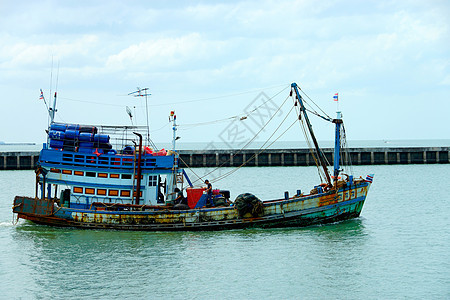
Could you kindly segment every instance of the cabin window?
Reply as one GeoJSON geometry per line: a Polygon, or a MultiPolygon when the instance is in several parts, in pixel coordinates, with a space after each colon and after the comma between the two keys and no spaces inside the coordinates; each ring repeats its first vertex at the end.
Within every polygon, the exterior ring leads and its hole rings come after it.
{"type": "Polygon", "coordinates": [[[123,197],[130,197],[131,193],[129,190],[121,190],[120,192],[120,196],[123,197]]]}
{"type": "Polygon", "coordinates": [[[131,179],[132,177],[132,175],[130,174],[122,174],[122,179],[131,179]]]}
{"type": "Polygon", "coordinates": [[[86,176],[89,177],[96,177],[96,173],[94,172],[86,172],[86,176]]]}
{"type": "Polygon", "coordinates": [[[119,193],[118,190],[109,190],[108,195],[111,196],[118,196],[119,193]]]}
{"type": "Polygon", "coordinates": [[[84,172],[82,171],[74,171],[74,175],[79,176],[84,176],[84,172]]]}
{"type": "MultiPolygon", "coordinates": [[[[133,193],[134,198],[135,197],[136,197],[137,194],[135,190],[133,193]]],[[[142,197],[142,191],[140,191],[140,197],[142,197]]]]}
{"type": "Polygon", "coordinates": [[[151,175],[150,177],[149,175],[149,180],[148,185],[151,186],[157,186],[158,184],[158,176],[156,175],[151,175]]]}
{"type": "Polygon", "coordinates": [[[106,195],[107,192],[106,189],[97,189],[97,195],[106,195]]]}
{"type": "Polygon", "coordinates": [[[177,183],[184,183],[184,179],[183,174],[178,174],[177,173],[176,178],[177,183]]]}
{"type": "Polygon", "coordinates": [[[91,195],[95,194],[95,189],[93,188],[85,188],[85,194],[91,194],[91,195]]]}
{"type": "Polygon", "coordinates": [[[52,168],[51,167],[50,172],[55,173],[61,173],[61,170],[60,169],[52,168]]]}
{"type": "Polygon", "coordinates": [[[74,187],[73,190],[74,193],[83,193],[83,188],[81,187],[74,187]]]}
{"type": "Polygon", "coordinates": [[[110,174],[110,178],[119,178],[119,174],[110,174]]]}
{"type": "MultiPolygon", "coordinates": [[[[141,181],[143,179],[143,175],[141,175],[140,177],[141,181]]],[[[135,175],[135,179],[137,179],[137,175],[135,175]]]]}
{"type": "Polygon", "coordinates": [[[62,173],[68,175],[72,175],[72,171],[70,170],[62,170],[62,173]]]}
{"type": "Polygon", "coordinates": [[[98,173],[97,176],[103,178],[108,178],[108,174],[106,173],[98,173]]]}

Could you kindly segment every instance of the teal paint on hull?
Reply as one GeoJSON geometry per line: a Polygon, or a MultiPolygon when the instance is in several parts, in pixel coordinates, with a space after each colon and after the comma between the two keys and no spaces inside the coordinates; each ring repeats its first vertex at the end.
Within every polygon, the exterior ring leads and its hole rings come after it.
{"type": "MultiPolygon", "coordinates": [[[[302,227],[317,224],[326,224],[358,217],[361,212],[366,196],[366,195],[349,200],[330,205],[281,214],[274,214],[258,218],[237,218],[233,213],[235,209],[231,207],[211,209],[203,209],[184,211],[169,211],[165,212],[157,211],[145,211],[139,212],[135,211],[121,212],[117,212],[80,210],[65,208],[60,208],[56,210],[52,216],[34,216],[31,214],[24,214],[22,217],[39,224],[68,227],[103,229],[130,230],[147,231],[216,230],[252,228],[271,228],[294,227],[302,227]],[[177,222],[167,223],[156,223],[154,219],[145,218],[151,216],[159,216],[165,214],[179,220],[177,222]],[[206,214],[202,219],[200,215],[196,222],[186,222],[187,215],[195,215],[201,213],[206,214]],[[225,218],[219,220],[213,220],[207,214],[211,214],[216,213],[223,217],[230,213],[230,219],[225,218]],[[117,224],[106,218],[112,216],[116,217],[117,224]],[[90,215],[94,216],[93,221],[89,219],[90,215]]],[[[318,194],[316,198],[321,198],[318,194]]]]}

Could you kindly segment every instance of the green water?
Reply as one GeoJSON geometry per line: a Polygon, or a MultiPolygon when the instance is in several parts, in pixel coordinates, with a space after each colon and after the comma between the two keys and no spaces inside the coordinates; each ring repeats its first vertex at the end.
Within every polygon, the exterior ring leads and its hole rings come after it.
{"type": "MultiPolygon", "coordinates": [[[[360,218],[335,224],[295,229],[261,230],[239,230],[215,232],[140,232],[94,231],[45,227],[22,221],[13,227],[11,208],[14,195],[33,195],[34,175],[33,171],[0,171],[0,298],[5,299],[96,299],[350,299],[450,299],[450,197],[448,191],[450,184],[450,165],[409,165],[405,166],[363,166],[353,168],[359,174],[376,173],[360,218]]],[[[292,193],[301,188],[308,191],[316,181],[315,167],[272,167],[268,168],[244,168],[221,182],[220,187],[231,189],[233,197],[242,192],[253,192],[263,199],[282,197],[286,189],[292,193]]],[[[195,169],[196,174],[206,173],[204,169],[195,169]]]]}

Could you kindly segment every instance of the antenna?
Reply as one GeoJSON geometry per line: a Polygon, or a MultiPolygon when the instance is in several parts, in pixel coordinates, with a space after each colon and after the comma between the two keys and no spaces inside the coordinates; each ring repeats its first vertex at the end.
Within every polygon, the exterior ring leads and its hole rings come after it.
{"type": "Polygon", "coordinates": [[[137,90],[128,94],[129,95],[131,95],[135,97],[145,97],[146,103],[146,109],[147,129],[147,142],[155,149],[156,149],[156,145],[151,141],[150,136],[148,110],[148,96],[152,94],[146,92],[150,89],[148,88],[142,88],[137,87],[137,90]]]}

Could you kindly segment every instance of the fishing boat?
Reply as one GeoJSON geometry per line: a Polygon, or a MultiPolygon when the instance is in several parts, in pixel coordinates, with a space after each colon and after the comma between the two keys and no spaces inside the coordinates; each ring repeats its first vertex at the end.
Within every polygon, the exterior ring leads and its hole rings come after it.
{"type": "Polygon", "coordinates": [[[229,190],[216,189],[211,190],[204,186],[195,186],[184,169],[180,167],[180,157],[175,146],[177,125],[175,112],[171,112],[170,120],[173,124],[173,150],[157,150],[148,140],[144,142],[145,128],[138,126],[90,126],[54,122],[56,107],[56,95],[52,108],[49,108],[50,118],[47,142],[43,144],[36,173],[36,188],[34,197],[15,196],[13,210],[18,219],[25,219],[38,224],[93,229],[135,230],[148,231],[199,230],[216,230],[258,227],[262,228],[297,227],[329,223],[355,218],[360,214],[374,175],[356,178],[344,173],[341,164],[344,158],[342,144],[345,134],[341,112],[334,118],[320,116],[325,120],[335,124],[335,143],[333,171],[331,176],[326,156],[320,149],[312,128],[301,90],[296,83],[291,83],[289,95],[297,112],[297,120],[303,124],[305,134],[310,137],[314,146],[311,150],[323,175],[321,182],[305,194],[299,190],[291,197],[287,192],[282,199],[261,200],[254,194],[241,194],[232,202],[229,190]],[[188,195],[183,200],[183,191],[188,195]],[[181,198],[185,203],[177,203],[181,198]]]}

